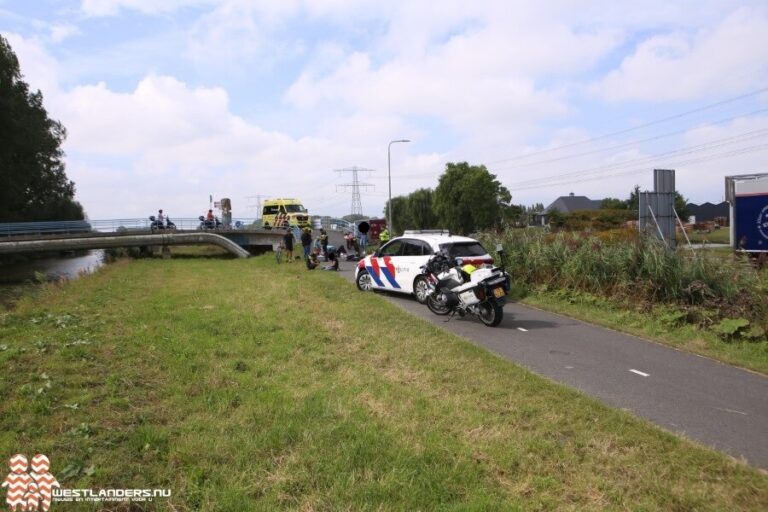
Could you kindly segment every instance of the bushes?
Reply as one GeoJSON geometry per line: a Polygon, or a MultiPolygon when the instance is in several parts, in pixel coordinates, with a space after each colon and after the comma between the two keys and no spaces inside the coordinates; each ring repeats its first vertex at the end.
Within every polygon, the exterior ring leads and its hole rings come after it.
{"type": "Polygon", "coordinates": [[[589,229],[598,231],[623,227],[629,221],[637,219],[637,212],[635,211],[616,209],[600,209],[596,210],[589,210],[577,211],[563,216],[562,221],[562,227],[571,230],[585,230],[589,229]]]}
{"type": "Polygon", "coordinates": [[[512,276],[519,286],[545,285],[550,288],[585,292],[614,300],[620,300],[645,309],[658,304],[674,305],[688,321],[723,333],[723,338],[732,339],[738,334],[747,339],[764,339],[768,316],[768,278],[731,260],[709,257],[703,252],[671,251],[655,239],[640,237],[634,232],[620,230],[592,235],[577,233],[546,234],[538,230],[512,230],[496,234],[486,233],[482,238],[491,245],[501,238],[508,256],[512,276]],[[730,333],[721,323],[734,317],[748,321],[750,329],[739,328],[730,333]]]}

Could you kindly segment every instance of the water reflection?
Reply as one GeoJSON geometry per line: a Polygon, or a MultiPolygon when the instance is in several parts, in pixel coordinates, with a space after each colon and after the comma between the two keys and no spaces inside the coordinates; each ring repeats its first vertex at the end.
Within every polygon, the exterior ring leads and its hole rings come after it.
{"type": "Polygon", "coordinates": [[[49,257],[0,266],[0,284],[15,284],[37,280],[36,276],[42,274],[48,282],[63,279],[75,279],[82,273],[92,273],[103,265],[105,260],[104,250],[94,250],[84,254],[70,257],[62,256],[49,257]]]}

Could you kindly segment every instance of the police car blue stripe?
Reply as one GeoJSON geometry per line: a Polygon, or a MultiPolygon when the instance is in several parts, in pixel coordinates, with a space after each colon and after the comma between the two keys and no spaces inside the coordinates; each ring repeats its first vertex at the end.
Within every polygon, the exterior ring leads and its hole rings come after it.
{"type": "Polygon", "coordinates": [[[371,266],[366,266],[367,271],[376,284],[376,285],[380,287],[384,287],[383,283],[379,277],[371,266]]]}
{"type": "Polygon", "coordinates": [[[396,289],[400,289],[401,288],[390,272],[388,268],[384,267],[381,267],[381,271],[392,286],[392,287],[396,289]]]}

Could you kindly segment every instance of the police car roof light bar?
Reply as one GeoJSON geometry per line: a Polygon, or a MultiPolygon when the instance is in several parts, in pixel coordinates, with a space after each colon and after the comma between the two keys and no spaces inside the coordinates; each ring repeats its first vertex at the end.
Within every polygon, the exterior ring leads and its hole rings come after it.
{"type": "Polygon", "coordinates": [[[402,233],[405,235],[424,234],[436,234],[450,236],[450,231],[446,229],[424,229],[422,230],[406,230],[402,233]]]}

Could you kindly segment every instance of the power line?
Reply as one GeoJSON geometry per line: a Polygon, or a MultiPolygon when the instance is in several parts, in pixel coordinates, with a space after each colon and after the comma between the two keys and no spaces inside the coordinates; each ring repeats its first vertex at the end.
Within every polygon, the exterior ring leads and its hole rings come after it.
{"type": "MultiPolygon", "coordinates": [[[[741,148],[713,155],[704,156],[691,159],[669,162],[665,162],[665,167],[677,167],[691,164],[716,160],[724,158],[766,150],[768,150],[768,144],[760,144],[758,145],[741,148]]],[[[630,170],[617,173],[612,173],[604,175],[581,178],[563,181],[558,181],[556,185],[562,185],[587,182],[592,181],[642,173],[648,171],[648,166],[643,166],[630,170]]],[[[554,185],[553,183],[545,183],[511,188],[515,191],[536,189],[541,188],[550,187],[554,185]]]]}
{"type": "Polygon", "coordinates": [[[739,96],[730,98],[711,104],[646,123],[633,127],[566,144],[552,148],[544,149],[513,157],[487,162],[487,165],[518,160],[530,157],[536,155],[554,152],[559,150],[584,144],[631,132],[684,117],[743,99],[761,94],[768,91],[768,86],[739,96]]]}
{"type": "MultiPolygon", "coordinates": [[[[666,133],[659,135],[642,139],[631,140],[627,142],[603,148],[600,148],[584,152],[570,155],[532,162],[521,163],[510,166],[496,167],[493,172],[508,170],[556,162],[609,151],[629,147],[643,143],[662,139],[671,136],[684,134],[692,129],[690,128],[684,129],[666,133]]],[[[741,118],[747,117],[761,113],[768,112],[768,108],[765,108],[707,123],[708,126],[716,126],[722,124],[741,118]]]]}
{"type": "MultiPolygon", "coordinates": [[[[255,205],[257,215],[257,219],[261,219],[262,207],[261,209],[262,199],[267,199],[271,195],[256,194],[258,195],[246,196],[246,199],[256,199],[256,207],[255,205]]],[[[249,205],[249,209],[254,207],[249,205]]]]}
{"type": "Polygon", "coordinates": [[[718,139],[705,143],[647,156],[606,165],[550,176],[517,182],[509,185],[510,188],[524,187],[528,185],[558,181],[562,178],[571,178],[591,174],[605,170],[620,168],[639,163],[658,160],[659,158],[682,154],[689,154],[718,148],[723,146],[750,140],[768,135],[768,128],[745,132],[735,136],[718,139]]]}
{"type": "Polygon", "coordinates": [[[360,188],[374,187],[373,184],[359,182],[358,172],[375,172],[370,169],[359,168],[355,166],[350,168],[335,170],[340,173],[350,172],[352,175],[352,183],[337,185],[337,191],[339,187],[352,189],[352,197],[351,214],[362,215],[362,206],[360,194],[360,188]]]}

